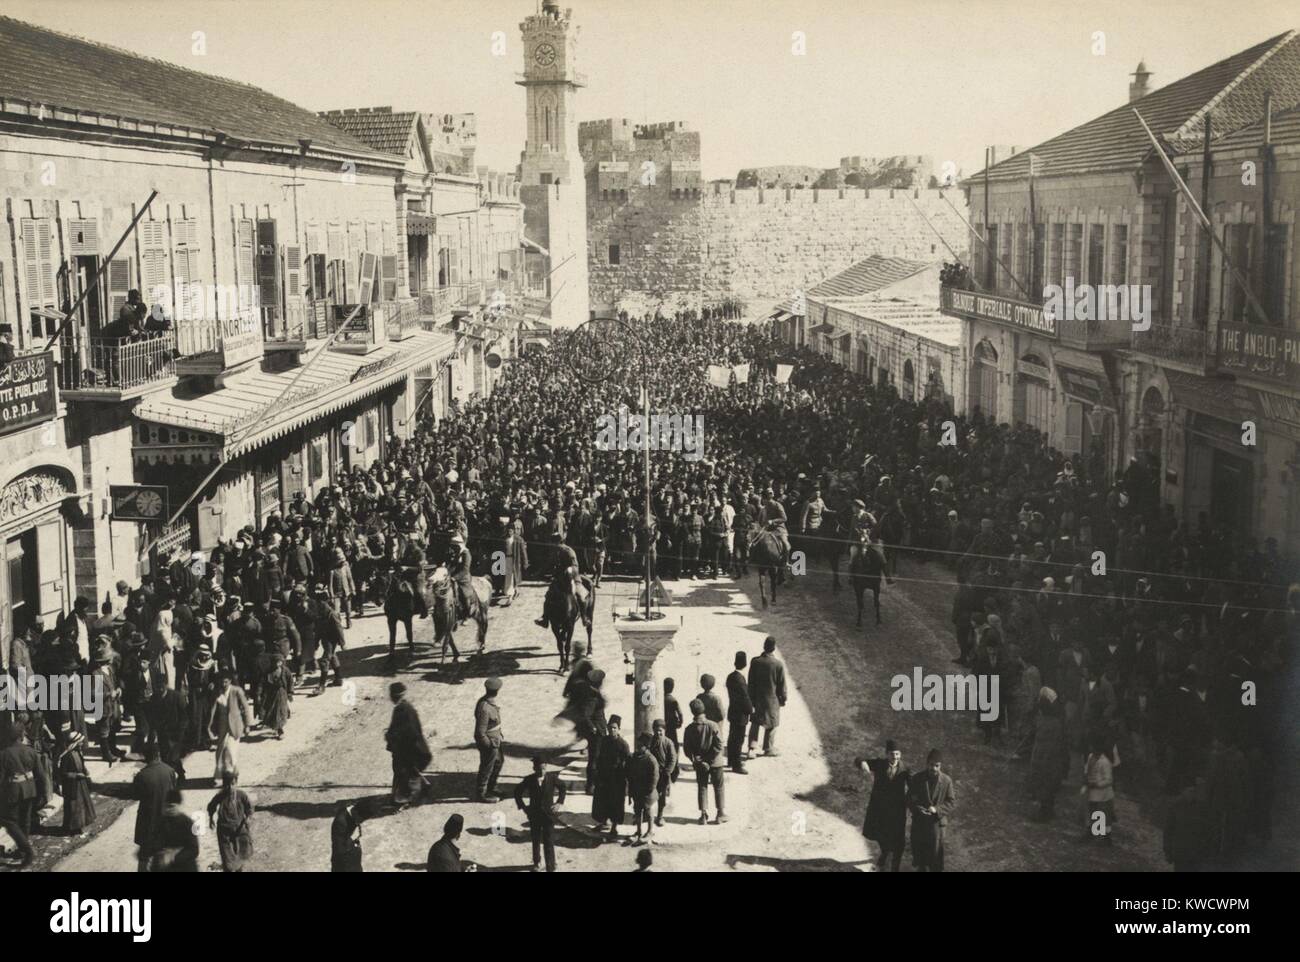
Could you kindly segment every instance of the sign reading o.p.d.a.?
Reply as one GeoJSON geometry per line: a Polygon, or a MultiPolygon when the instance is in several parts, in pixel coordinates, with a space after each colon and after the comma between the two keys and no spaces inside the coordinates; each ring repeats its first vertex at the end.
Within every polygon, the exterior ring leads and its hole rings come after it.
{"type": "Polygon", "coordinates": [[[16,358],[8,364],[0,365],[0,436],[52,419],[57,415],[53,352],[46,352],[16,358]]]}

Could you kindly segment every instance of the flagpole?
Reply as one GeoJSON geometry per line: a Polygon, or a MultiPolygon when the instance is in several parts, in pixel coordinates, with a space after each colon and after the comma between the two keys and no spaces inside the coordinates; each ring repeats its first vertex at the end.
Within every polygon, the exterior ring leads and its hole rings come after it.
{"type": "Polygon", "coordinates": [[[1179,174],[1152,131],[1137,109],[1133,111],[1153,145],[1167,171],[1187,200],[1189,205],[1215,245],[1237,281],[1241,286],[1251,306],[1255,310],[1263,324],[1270,325],[1268,317],[1241,272],[1232,261],[1224,245],[1216,234],[1211,223],[1188,186],[1179,174]]]}

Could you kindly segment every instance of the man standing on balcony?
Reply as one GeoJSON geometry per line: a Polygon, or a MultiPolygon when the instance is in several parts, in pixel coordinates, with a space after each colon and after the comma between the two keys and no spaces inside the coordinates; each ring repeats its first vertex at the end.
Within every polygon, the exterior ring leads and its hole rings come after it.
{"type": "Polygon", "coordinates": [[[146,308],[141,299],[139,289],[131,289],[128,293],[127,301],[120,309],[116,321],[104,328],[104,336],[121,339],[139,337],[147,312],[146,308]]]}

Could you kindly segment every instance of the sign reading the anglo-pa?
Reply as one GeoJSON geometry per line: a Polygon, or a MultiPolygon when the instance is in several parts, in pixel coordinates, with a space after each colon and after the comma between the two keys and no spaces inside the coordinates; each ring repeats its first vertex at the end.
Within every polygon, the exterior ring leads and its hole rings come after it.
{"type": "Polygon", "coordinates": [[[58,414],[55,389],[53,351],[16,358],[7,365],[0,365],[0,434],[4,434],[52,419],[58,414]]]}
{"type": "Polygon", "coordinates": [[[168,489],[164,486],[130,485],[110,485],[111,519],[117,521],[131,521],[160,522],[165,521],[168,513],[168,489]]]}

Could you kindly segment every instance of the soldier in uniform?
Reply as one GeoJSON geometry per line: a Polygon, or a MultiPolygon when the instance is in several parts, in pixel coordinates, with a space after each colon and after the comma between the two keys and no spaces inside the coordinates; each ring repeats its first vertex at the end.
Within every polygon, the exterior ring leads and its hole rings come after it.
{"type": "Polygon", "coordinates": [[[485,694],[476,702],[474,739],[480,754],[480,762],[476,785],[478,802],[493,803],[500,801],[496,793],[496,785],[504,762],[501,714],[496,698],[503,684],[498,677],[489,677],[485,683],[485,694]]]}

